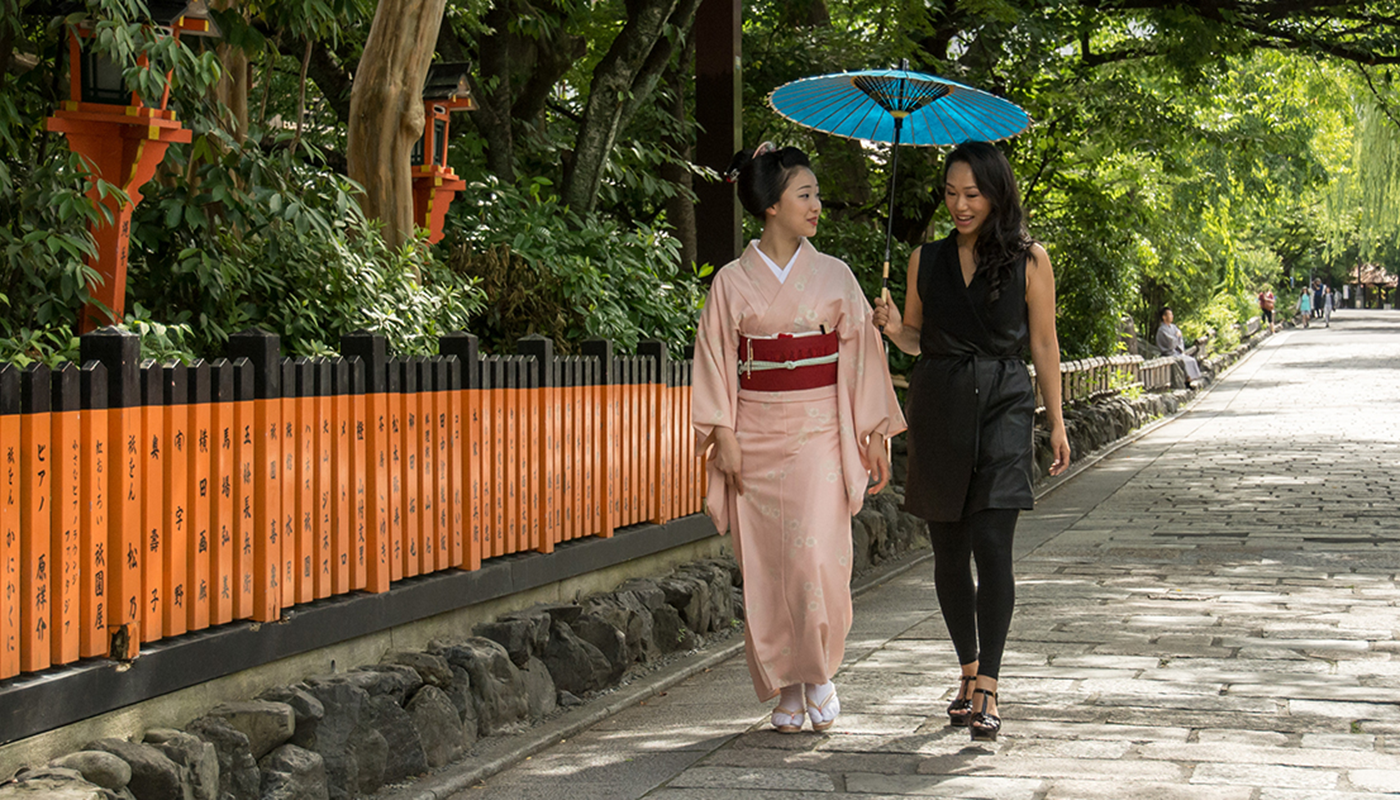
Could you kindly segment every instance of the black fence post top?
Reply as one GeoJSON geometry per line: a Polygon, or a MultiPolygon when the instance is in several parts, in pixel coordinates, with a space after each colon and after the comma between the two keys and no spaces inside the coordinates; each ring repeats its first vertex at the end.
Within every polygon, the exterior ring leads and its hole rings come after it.
{"type": "Polygon", "coordinates": [[[232,361],[233,383],[234,398],[239,401],[247,401],[256,399],[256,383],[255,372],[251,363],[247,358],[237,358],[232,361]]]}
{"type": "Polygon", "coordinates": [[[164,403],[163,372],[161,365],[151,358],[141,361],[139,374],[140,400],[142,405],[160,405],[164,403]]]}
{"type": "Polygon", "coordinates": [[[48,366],[41,363],[35,363],[26,367],[21,374],[21,410],[23,414],[46,413],[51,411],[52,392],[51,387],[51,379],[52,371],[48,366]]]}
{"type": "Polygon", "coordinates": [[[182,405],[188,403],[188,371],[184,364],[173,362],[160,366],[163,376],[162,385],[165,405],[182,405]]]}
{"type": "Polygon", "coordinates": [[[230,335],[226,351],[227,357],[232,360],[247,359],[253,370],[255,395],[257,399],[279,398],[282,392],[281,379],[280,336],[255,328],[250,329],[230,335]]]}
{"type": "Polygon", "coordinates": [[[372,394],[382,394],[389,390],[386,384],[387,340],[384,336],[365,330],[358,330],[341,336],[341,353],[346,358],[356,357],[362,362],[365,375],[365,392],[372,394]]]}
{"type": "Polygon", "coordinates": [[[665,343],[659,340],[641,340],[637,347],[637,355],[655,359],[659,364],[663,364],[669,361],[669,351],[665,343]]]}
{"type": "Polygon", "coordinates": [[[9,364],[0,363],[0,415],[16,415],[20,413],[20,379],[19,370],[9,364]]]}
{"type": "Polygon", "coordinates": [[[139,406],[141,402],[137,380],[137,371],[141,360],[139,335],[108,326],[80,336],[80,360],[85,363],[92,360],[100,361],[106,366],[108,379],[108,406],[112,408],[126,408],[139,406]]]}
{"type": "Polygon", "coordinates": [[[52,372],[51,381],[51,396],[52,410],[56,412],[71,412],[80,410],[81,404],[81,371],[76,364],[68,362],[52,372]]]}
{"type": "Polygon", "coordinates": [[[297,369],[295,359],[280,359],[279,367],[281,386],[281,396],[287,398],[292,398],[296,397],[297,376],[297,369]]]}
{"type": "Polygon", "coordinates": [[[299,357],[293,360],[293,367],[296,377],[295,393],[297,397],[310,397],[316,394],[314,365],[311,360],[305,357],[299,357]]]}
{"type": "Polygon", "coordinates": [[[609,339],[588,339],[581,343],[581,351],[585,357],[597,358],[599,362],[597,382],[604,385],[614,383],[614,376],[615,358],[613,344],[609,339]]]}
{"type": "Polygon", "coordinates": [[[211,377],[211,393],[213,401],[219,403],[231,402],[234,398],[234,367],[228,360],[220,358],[210,363],[211,377]]]}
{"type": "MultiPolygon", "coordinates": [[[[83,410],[106,409],[108,405],[108,381],[107,368],[100,360],[85,361],[81,368],[81,401],[83,410]]],[[[4,394],[3,383],[0,379],[0,399],[4,394]]]]}
{"type": "Polygon", "coordinates": [[[536,357],[542,364],[554,357],[554,344],[552,339],[539,334],[531,334],[517,339],[517,354],[536,357]]]}
{"type": "Polygon", "coordinates": [[[211,374],[209,364],[200,358],[187,366],[188,404],[208,404],[211,399],[211,374]]]}
{"type": "Polygon", "coordinates": [[[341,373],[341,380],[337,380],[337,366],[344,363],[341,358],[319,358],[315,360],[313,369],[315,374],[316,396],[327,397],[348,393],[348,374],[341,373]],[[346,389],[341,389],[342,384],[346,389]]]}

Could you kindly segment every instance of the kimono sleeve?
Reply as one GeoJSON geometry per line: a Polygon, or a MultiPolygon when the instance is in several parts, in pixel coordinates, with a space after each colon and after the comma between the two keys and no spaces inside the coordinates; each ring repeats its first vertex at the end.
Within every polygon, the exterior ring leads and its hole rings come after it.
{"type": "Polygon", "coordinates": [[[864,463],[864,447],[872,434],[880,434],[887,440],[906,429],[905,420],[892,384],[881,334],[874,324],[872,310],[855,278],[851,275],[840,331],[840,383],[850,409],[853,432],[864,463]]]}
{"type": "Polygon", "coordinates": [[[693,424],[699,446],[717,426],[734,429],[738,386],[738,313],[731,305],[727,290],[727,270],[723,270],[714,280],[699,321],[694,356],[693,389],[693,424]]]}
{"type": "MultiPolygon", "coordinates": [[[[703,445],[716,427],[735,428],[738,386],[738,311],[728,289],[729,280],[727,268],[716,275],[699,321],[694,357],[692,384],[693,400],[692,423],[695,431],[697,452],[703,452],[703,445]]],[[[728,531],[727,505],[723,492],[725,486],[724,477],[707,464],[709,488],[707,495],[707,510],[718,531],[722,534],[728,531]]]]}

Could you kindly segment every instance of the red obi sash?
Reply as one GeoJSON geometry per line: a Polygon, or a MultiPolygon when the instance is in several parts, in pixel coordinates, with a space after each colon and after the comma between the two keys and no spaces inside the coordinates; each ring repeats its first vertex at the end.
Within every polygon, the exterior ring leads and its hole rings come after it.
{"type": "Polygon", "coordinates": [[[752,338],[741,335],[739,343],[739,376],[741,389],[760,391],[790,391],[836,385],[839,342],[837,333],[824,333],[796,334],[785,333],[769,338],[752,338]]]}

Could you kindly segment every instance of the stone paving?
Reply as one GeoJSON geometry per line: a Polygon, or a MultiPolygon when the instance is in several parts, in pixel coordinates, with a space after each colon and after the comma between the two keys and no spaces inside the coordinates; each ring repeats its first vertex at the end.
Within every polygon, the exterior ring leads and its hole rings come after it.
{"type": "Polygon", "coordinates": [[[1109,798],[1208,800],[1344,800],[1400,791],[1400,312],[1343,311],[1332,325],[1276,335],[1228,374],[1192,410],[1111,454],[1044,498],[1018,529],[1018,605],[1002,673],[1003,734],[997,743],[972,745],[965,730],[946,727],[943,709],[953,693],[956,664],[933,594],[931,559],[861,596],[839,684],[844,714],[828,734],[781,735],[767,729],[767,705],[756,702],[740,655],[456,795],[454,799],[705,800],[944,797],[1049,800],[1109,798]]]}

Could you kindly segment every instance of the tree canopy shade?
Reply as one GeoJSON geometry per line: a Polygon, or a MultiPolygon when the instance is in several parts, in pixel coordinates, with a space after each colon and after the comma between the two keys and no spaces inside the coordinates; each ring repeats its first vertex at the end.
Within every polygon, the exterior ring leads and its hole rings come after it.
{"type": "Polygon", "coordinates": [[[1393,2],[1353,2],[1343,0],[1083,0],[1077,4],[1085,15],[1080,27],[1082,61],[1089,66],[1123,60],[1172,55],[1184,48],[1200,48],[1224,54],[1238,54],[1254,49],[1289,50],[1371,66],[1400,63],[1400,5],[1393,2]],[[1129,33],[1120,39],[1091,47],[1092,32],[1112,26],[1121,27],[1129,33]]]}

